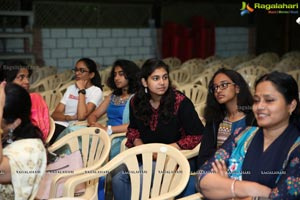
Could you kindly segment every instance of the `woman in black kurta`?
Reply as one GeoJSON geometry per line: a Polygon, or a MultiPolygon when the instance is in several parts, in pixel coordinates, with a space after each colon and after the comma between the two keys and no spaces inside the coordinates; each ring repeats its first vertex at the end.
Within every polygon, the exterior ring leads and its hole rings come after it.
{"type": "MultiPolygon", "coordinates": [[[[149,143],[166,143],[178,149],[192,149],[201,141],[202,133],[204,128],[197,114],[191,101],[183,94],[172,88],[169,78],[169,70],[167,65],[159,59],[149,59],[144,64],[141,70],[140,81],[141,86],[130,102],[130,121],[127,133],[127,141],[126,146],[131,147],[149,143]]],[[[129,175],[122,171],[127,169],[122,169],[113,175],[113,181],[112,179],[114,198],[116,200],[122,199],[123,200],[130,199],[131,194],[129,175]]]]}
{"type": "Polygon", "coordinates": [[[171,117],[168,122],[165,122],[159,114],[160,108],[156,109],[152,108],[151,120],[149,124],[145,124],[142,120],[137,118],[134,114],[135,105],[135,98],[132,99],[130,103],[130,124],[128,128],[127,137],[127,147],[134,147],[134,139],[141,139],[144,144],[149,143],[164,143],[168,144],[175,143],[182,149],[193,149],[200,141],[203,130],[202,124],[197,114],[191,101],[183,94],[175,90],[171,90],[175,98],[174,111],[174,116],[171,117]]]}

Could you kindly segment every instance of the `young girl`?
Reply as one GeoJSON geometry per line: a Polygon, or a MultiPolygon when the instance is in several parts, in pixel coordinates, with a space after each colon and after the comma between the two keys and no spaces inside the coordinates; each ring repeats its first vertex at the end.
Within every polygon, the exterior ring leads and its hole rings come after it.
{"type": "Polygon", "coordinates": [[[203,139],[202,138],[198,159],[198,167],[202,165],[214,154],[217,149],[229,136],[233,134],[234,130],[238,128],[245,128],[246,126],[255,125],[255,119],[252,110],[253,99],[247,83],[239,73],[233,70],[222,68],[221,67],[213,76],[209,83],[209,89],[204,116],[206,123],[203,139]]]}
{"type": "MultiPolygon", "coordinates": [[[[171,145],[178,149],[193,149],[201,140],[202,133],[204,128],[195,110],[192,102],[183,94],[171,87],[171,82],[169,79],[169,68],[163,61],[156,59],[149,59],[143,64],[141,71],[141,75],[139,78],[139,82],[141,85],[139,89],[130,102],[130,122],[128,127],[126,147],[130,147],[137,146],[149,143],[163,143],[171,145]]],[[[124,168],[114,173],[112,180],[113,186],[113,193],[116,200],[122,199],[123,200],[130,199],[130,182],[128,174],[123,172],[124,168]]]]}
{"type": "MultiPolygon", "coordinates": [[[[138,83],[137,80],[137,75],[140,70],[136,64],[131,61],[127,60],[117,60],[113,65],[110,75],[108,79],[107,84],[113,92],[108,96],[104,100],[96,110],[89,115],[88,120],[88,125],[97,127],[102,128],[110,134],[115,133],[126,132],[128,126],[129,110],[125,110],[125,106],[131,97],[136,91],[138,83]],[[99,124],[97,121],[100,117],[104,115],[106,112],[108,120],[106,125],[99,124]]],[[[121,141],[116,141],[114,140],[112,145],[111,158],[120,152],[119,146],[121,141]]]]}
{"type": "Polygon", "coordinates": [[[101,103],[102,99],[102,92],[101,79],[97,67],[96,63],[92,60],[88,58],[82,58],[77,61],[74,69],[75,77],[75,84],[68,87],[62,99],[52,114],[52,117],[55,121],[55,132],[50,142],[51,145],[56,139],[61,132],[73,122],[77,120],[81,121],[86,119],[91,112],[101,103]]]}
{"type": "Polygon", "coordinates": [[[16,84],[2,82],[0,85],[0,121],[1,125],[0,130],[0,140],[1,138],[0,149],[0,199],[13,199],[17,200],[26,199],[32,200],[34,199],[42,177],[46,169],[47,159],[46,150],[43,143],[42,134],[39,128],[33,125],[30,118],[31,112],[31,100],[28,92],[20,86],[16,84]]]}

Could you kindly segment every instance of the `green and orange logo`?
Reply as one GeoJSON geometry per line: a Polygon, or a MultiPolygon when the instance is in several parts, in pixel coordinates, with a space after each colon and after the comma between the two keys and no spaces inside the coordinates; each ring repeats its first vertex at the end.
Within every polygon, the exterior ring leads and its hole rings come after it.
{"type": "Polygon", "coordinates": [[[252,13],[254,10],[254,8],[250,7],[249,3],[247,3],[243,1],[242,4],[242,6],[240,10],[241,10],[241,11],[240,15],[243,16],[246,14],[252,13]]]}
{"type": "Polygon", "coordinates": [[[243,1],[242,4],[240,15],[243,16],[246,14],[248,14],[254,12],[254,10],[258,10],[265,11],[269,14],[299,14],[298,7],[299,9],[299,7],[298,3],[291,3],[293,4],[287,3],[266,3],[268,4],[262,3],[258,3],[256,2],[251,5],[253,5],[252,7],[247,3],[243,1]]]}

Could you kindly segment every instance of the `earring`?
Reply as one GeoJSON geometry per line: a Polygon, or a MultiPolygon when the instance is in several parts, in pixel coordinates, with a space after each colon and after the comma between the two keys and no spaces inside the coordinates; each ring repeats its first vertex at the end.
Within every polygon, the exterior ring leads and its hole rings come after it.
{"type": "Polygon", "coordinates": [[[10,128],[8,134],[8,136],[7,143],[11,144],[13,141],[12,137],[13,139],[13,133],[14,129],[10,128]]]}
{"type": "Polygon", "coordinates": [[[147,95],[148,92],[147,87],[146,86],[144,90],[147,95]]]}

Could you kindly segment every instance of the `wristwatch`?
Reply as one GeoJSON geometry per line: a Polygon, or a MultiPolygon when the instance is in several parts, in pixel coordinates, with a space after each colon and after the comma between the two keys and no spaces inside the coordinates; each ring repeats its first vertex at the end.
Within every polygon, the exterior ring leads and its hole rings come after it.
{"type": "Polygon", "coordinates": [[[86,94],[86,90],[84,89],[82,89],[78,91],[78,95],[79,94],[81,93],[85,95],[86,94]]]}
{"type": "Polygon", "coordinates": [[[112,126],[110,125],[107,126],[107,131],[108,135],[111,135],[112,133],[112,126]]]}

